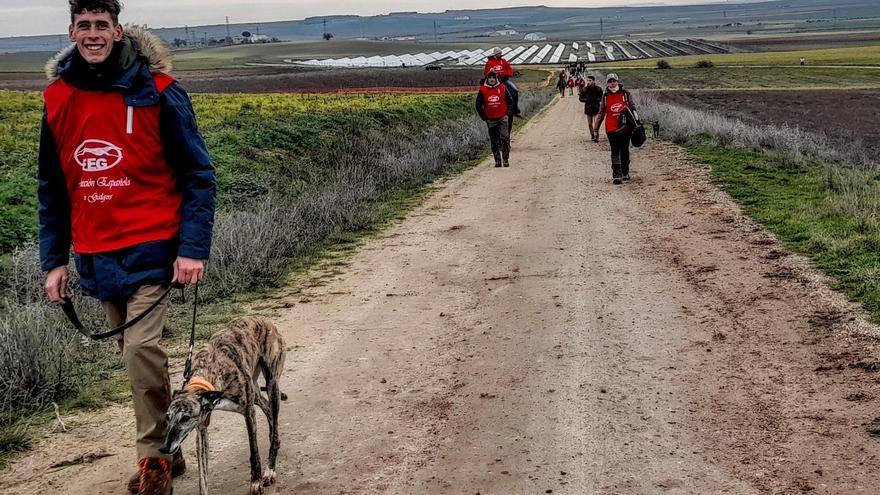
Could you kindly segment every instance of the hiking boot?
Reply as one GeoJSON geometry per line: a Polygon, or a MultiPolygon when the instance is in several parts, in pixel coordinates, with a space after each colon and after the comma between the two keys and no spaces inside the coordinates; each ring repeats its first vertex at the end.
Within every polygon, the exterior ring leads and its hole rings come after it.
{"type": "Polygon", "coordinates": [[[622,180],[624,181],[628,181],[630,180],[630,176],[629,174],[625,174],[622,176],[622,180]]]}
{"type": "Polygon", "coordinates": [[[503,163],[503,167],[509,167],[510,165],[509,161],[507,160],[506,159],[503,163]]]}
{"type": "MultiPolygon", "coordinates": [[[[179,451],[174,456],[171,462],[171,474],[174,479],[182,475],[186,470],[186,464],[181,451],[179,451]]],[[[141,482],[140,476],[141,474],[140,469],[135,473],[133,474],[128,483],[128,491],[133,494],[138,494],[140,490],[141,482]]]]}
{"type": "Polygon", "coordinates": [[[614,185],[618,185],[622,184],[622,178],[618,177],[614,177],[612,182],[613,182],[614,185]]]}
{"type": "Polygon", "coordinates": [[[500,161],[496,161],[495,163],[495,167],[500,167],[498,168],[502,167],[502,162],[500,161]]]}

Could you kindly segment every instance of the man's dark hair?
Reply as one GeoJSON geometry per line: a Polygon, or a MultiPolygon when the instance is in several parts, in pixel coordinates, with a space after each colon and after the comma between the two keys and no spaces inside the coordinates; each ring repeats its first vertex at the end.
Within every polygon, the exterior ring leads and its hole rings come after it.
{"type": "Polygon", "coordinates": [[[74,16],[86,12],[102,13],[105,12],[110,14],[114,23],[118,24],[118,17],[122,7],[120,0],[69,0],[71,19],[73,23],[74,16]]]}
{"type": "Polygon", "coordinates": [[[591,75],[586,77],[588,77],[588,79],[595,81],[595,77],[591,75]]]}

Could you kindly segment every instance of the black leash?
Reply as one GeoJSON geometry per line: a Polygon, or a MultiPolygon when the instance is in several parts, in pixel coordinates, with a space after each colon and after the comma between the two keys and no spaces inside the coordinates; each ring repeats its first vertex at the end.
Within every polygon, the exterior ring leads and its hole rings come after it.
{"type": "Polygon", "coordinates": [[[79,319],[72,301],[69,297],[65,297],[60,307],[74,327],[82,334],[92,340],[103,340],[120,334],[138,323],[142,320],[160,305],[164,301],[174,288],[179,286],[171,285],[162,295],[143,312],[125,323],[109,331],[101,333],[96,333],[87,331],[79,319]]]}
{"type": "MultiPolygon", "coordinates": [[[[97,333],[87,331],[79,319],[72,301],[69,297],[65,297],[62,303],[61,308],[74,327],[83,335],[92,340],[98,341],[118,335],[135,325],[157,308],[175,288],[180,288],[182,297],[185,303],[185,286],[178,284],[170,285],[162,295],[143,312],[125,323],[107,332],[97,333]]],[[[196,332],[196,324],[199,300],[198,295],[199,285],[197,281],[194,285],[194,295],[188,356],[184,367],[182,388],[186,386],[192,374],[192,362],[196,332]]]]}
{"type": "Polygon", "coordinates": [[[188,354],[185,364],[181,389],[182,391],[186,386],[191,377],[192,369],[192,361],[194,349],[195,336],[198,301],[198,281],[194,286],[194,295],[191,330],[188,354]]]}

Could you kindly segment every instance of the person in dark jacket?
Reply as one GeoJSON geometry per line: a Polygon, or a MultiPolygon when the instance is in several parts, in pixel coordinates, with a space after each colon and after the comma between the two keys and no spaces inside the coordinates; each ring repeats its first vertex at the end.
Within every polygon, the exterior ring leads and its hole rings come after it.
{"type": "Polygon", "coordinates": [[[567,85],[566,76],[566,71],[562,70],[559,74],[557,80],[556,87],[560,94],[561,98],[564,98],[565,94],[565,90],[567,85]]]}
{"type": "Polygon", "coordinates": [[[635,122],[638,118],[635,105],[632,96],[619,82],[618,76],[610,72],[607,76],[607,85],[601,100],[597,119],[594,126],[594,133],[597,134],[604,120],[606,132],[611,149],[612,169],[612,182],[617,185],[630,179],[630,142],[635,122]]]}
{"type": "Polygon", "coordinates": [[[476,96],[476,109],[481,119],[487,123],[492,151],[495,161],[495,167],[509,167],[510,135],[509,120],[515,107],[515,102],[511,93],[506,85],[501,82],[493,70],[487,77],[476,96]]]}
{"type": "Polygon", "coordinates": [[[596,84],[594,76],[587,76],[587,80],[586,85],[581,88],[579,94],[579,100],[584,103],[584,111],[588,119],[588,125],[592,142],[598,142],[598,134],[594,130],[594,123],[595,117],[599,112],[600,104],[603,94],[603,90],[596,84]]]}
{"type": "MultiPolygon", "coordinates": [[[[202,278],[211,247],[215,205],[215,173],[206,146],[198,130],[191,102],[183,88],[170,75],[170,55],[162,40],[139,28],[123,28],[118,19],[121,8],[118,0],[70,0],[70,45],[47,64],[49,84],[44,93],[45,105],[40,134],[38,181],[41,267],[47,272],[45,289],[51,302],[61,303],[67,296],[69,254],[72,247],[83,293],[101,300],[111,325],[117,326],[140,314],[163,295],[171,283],[194,284],[202,278]]],[[[119,344],[130,380],[135,417],[138,472],[129,482],[129,491],[144,494],[171,494],[173,475],[181,475],[185,467],[182,457],[169,458],[158,451],[165,437],[165,414],[171,398],[167,356],[159,344],[166,312],[164,302],[120,337],[119,344]]]]}

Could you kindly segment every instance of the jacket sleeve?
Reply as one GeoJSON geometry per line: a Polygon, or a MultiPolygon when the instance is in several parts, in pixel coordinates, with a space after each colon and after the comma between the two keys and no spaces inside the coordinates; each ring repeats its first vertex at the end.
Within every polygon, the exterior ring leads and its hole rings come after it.
{"type": "Polygon", "coordinates": [[[68,264],[71,242],[71,205],[54,137],[48,124],[45,111],[41,124],[38,163],[39,239],[41,267],[45,272],[68,264]]]}
{"type": "Polygon", "coordinates": [[[181,213],[180,243],[177,256],[205,260],[209,258],[211,248],[216,198],[216,184],[215,171],[205,144],[197,126],[195,113],[188,95],[178,82],[173,82],[162,94],[160,105],[160,129],[164,153],[167,161],[174,170],[183,198],[181,213]]]}
{"type": "Polygon", "coordinates": [[[604,94],[600,96],[599,108],[594,125],[595,130],[596,129],[600,128],[605,118],[606,110],[604,94]]]}
{"type": "Polygon", "coordinates": [[[477,113],[482,120],[486,121],[487,119],[485,115],[484,100],[482,91],[478,91],[476,97],[476,101],[475,105],[477,113]]]}

